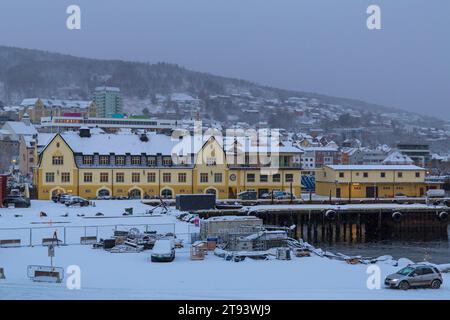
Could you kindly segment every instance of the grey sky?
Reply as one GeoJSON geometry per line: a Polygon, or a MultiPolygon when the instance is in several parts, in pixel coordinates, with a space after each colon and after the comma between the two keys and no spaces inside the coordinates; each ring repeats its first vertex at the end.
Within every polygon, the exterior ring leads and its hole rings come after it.
{"type": "Polygon", "coordinates": [[[177,63],[191,69],[240,78],[279,87],[360,99],[450,119],[450,1],[444,0],[207,0],[0,0],[0,44],[40,49],[96,58],[113,58],[154,62],[165,61],[177,63]],[[65,28],[66,9],[69,4],[79,4],[82,10],[82,31],[70,31],[65,28]],[[366,27],[366,9],[369,4],[381,5],[383,31],[369,31],[366,27]]]}

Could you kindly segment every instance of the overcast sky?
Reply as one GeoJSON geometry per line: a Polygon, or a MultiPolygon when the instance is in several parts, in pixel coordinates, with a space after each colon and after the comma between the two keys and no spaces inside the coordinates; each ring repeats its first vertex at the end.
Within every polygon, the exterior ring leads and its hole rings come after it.
{"type": "Polygon", "coordinates": [[[167,61],[179,64],[190,69],[245,79],[282,88],[309,91],[338,96],[355,98],[450,119],[450,0],[206,0],[0,0],[0,44],[53,51],[81,56],[109,59],[113,58],[151,62],[167,61]],[[66,27],[66,7],[71,4],[78,4],[82,11],[82,31],[69,31],[66,27]],[[382,30],[369,31],[366,26],[366,10],[369,4],[378,4],[382,11],[382,30]]]}

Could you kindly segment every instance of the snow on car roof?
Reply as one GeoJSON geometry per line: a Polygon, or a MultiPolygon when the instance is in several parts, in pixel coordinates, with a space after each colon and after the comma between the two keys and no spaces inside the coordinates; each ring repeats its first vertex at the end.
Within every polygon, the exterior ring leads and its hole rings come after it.
{"type": "Polygon", "coordinates": [[[172,248],[172,240],[166,239],[162,239],[156,241],[152,250],[152,253],[157,254],[164,254],[170,252],[172,248]]]}

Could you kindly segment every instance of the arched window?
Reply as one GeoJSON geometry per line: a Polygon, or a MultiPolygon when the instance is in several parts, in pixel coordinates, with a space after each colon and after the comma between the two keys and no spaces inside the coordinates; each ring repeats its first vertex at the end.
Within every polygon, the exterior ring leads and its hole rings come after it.
{"type": "Polygon", "coordinates": [[[138,189],[132,189],[129,193],[129,195],[130,199],[141,199],[141,191],[138,189]]]}
{"type": "Polygon", "coordinates": [[[161,197],[165,199],[171,199],[173,196],[172,190],[168,189],[163,189],[161,192],[161,197]]]}
{"type": "Polygon", "coordinates": [[[98,191],[98,196],[101,197],[109,197],[110,195],[110,191],[106,189],[102,189],[98,191]]]}

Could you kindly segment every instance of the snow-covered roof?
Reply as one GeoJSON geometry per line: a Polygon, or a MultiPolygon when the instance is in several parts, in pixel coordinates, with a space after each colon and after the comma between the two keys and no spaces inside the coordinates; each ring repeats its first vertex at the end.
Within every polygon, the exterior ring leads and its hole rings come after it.
{"type": "Polygon", "coordinates": [[[287,236],[286,231],[282,230],[263,230],[256,233],[244,237],[245,240],[249,240],[250,241],[255,240],[262,237],[263,236],[268,236],[268,238],[287,238],[287,236]]]}
{"type": "Polygon", "coordinates": [[[384,164],[397,165],[410,165],[414,163],[414,162],[409,156],[405,155],[398,151],[392,152],[389,156],[384,159],[382,163],[384,164]]]}
{"type": "Polygon", "coordinates": [[[30,107],[34,106],[37,102],[39,100],[41,100],[45,107],[50,107],[73,108],[77,108],[84,109],[89,108],[93,101],[73,100],[52,99],[44,98],[27,98],[29,99],[25,99],[21,102],[21,106],[30,107]]]}
{"type": "Polygon", "coordinates": [[[296,153],[298,154],[303,153],[301,149],[294,145],[289,141],[275,141],[278,139],[273,139],[276,140],[271,142],[269,138],[268,141],[261,141],[258,143],[255,139],[248,136],[239,136],[235,137],[231,136],[228,136],[223,139],[225,144],[224,149],[228,152],[233,152],[235,143],[237,145],[237,149],[241,152],[257,153],[260,152],[283,153],[296,153]]]}
{"type": "Polygon", "coordinates": [[[442,155],[436,154],[432,154],[432,159],[435,160],[442,161],[447,162],[445,161],[450,161],[450,154],[448,155],[442,155]]]}
{"type": "Polygon", "coordinates": [[[345,153],[349,155],[353,155],[357,152],[360,151],[360,148],[347,147],[343,147],[345,148],[342,148],[342,153],[345,153]]]}
{"type": "Polygon", "coordinates": [[[109,154],[111,153],[124,155],[128,153],[136,155],[144,153],[145,154],[155,154],[160,153],[164,155],[171,155],[173,147],[180,141],[178,140],[172,140],[170,136],[151,133],[147,134],[148,141],[142,141],[139,134],[93,134],[89,137],[82,137],[76,132],[67,132],[61,134],[61,135],[75,153],[90,154],[98,153],[99,154],[109,154]]]}
{"type": "Polygon", "coordinates": [[[17,112],[24,109],[24,107],[22,106],[4,106],[3,109],[3,111],[8,112],[17,112]]]}
{"type": "Polygon", "coordinates": [[[424,170],[426,169],[413,165],[329,165],[325,166],[328,167],[334,170],[387,170],[385,171],[392,170],[405,170],[403,171],[412,170],[424,170]]]}
{"type": "Polygon", "coordinates": [[[116,87],[100,86],[101,87],[97,87],[96,86],[95,91],[107,91],[116,92],[120,92],[120,89],[116,87]]]}
{"type": "Polygon", "coordinates": [[[173,93],[170,98],[171,98],[172,101],[180,102],[197,101],[199,100],[187,94],[183,93],[173,93]]]}
{"type": "Polygon", "coordinates": [[[34,106],[39,99],[40,98],[26,98],[28,99],[23,99],[20,105],[23,106],[34,106]]]}
{"type": "Polygon", "coordinates": [[[33,138],[33,136],[27,135],[28,136],[23,136],[24,141],[27,147],[32,147],[31,142],[36,140],[38,149],[39,149],[47,145],[53,138],[56,134],[57,133],[38,133],[37,138],[38,139],[33,138]]]}
{"type": "Polygon", "coordinates": [[[26,147],[30,148],[31,146],[31,142],[35,140],[34,139],[32,136],[23,136],[23,137],[26,147]]]}
{"type": "Polygon", "coordinates": [[[3,129],[7,130],[17,135],[32,135],[37,134],[37,131],[33,125],[28,125],[23,122],[17,121],[8,121],[4,123],[3,129]]]}
{"type": "Polygon", "coordinates": [[[334,152],[338,151],[338,148],[333,146],[313,146],[309,147],[302,147],[300,148],[304,151],[319,151],[330,152],[334,152]]]}

